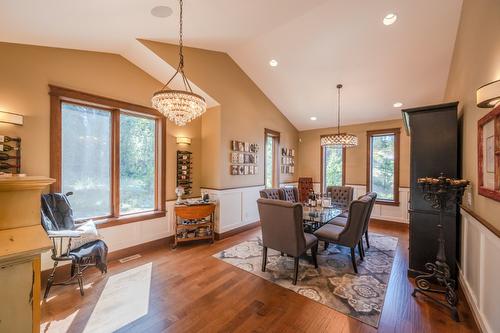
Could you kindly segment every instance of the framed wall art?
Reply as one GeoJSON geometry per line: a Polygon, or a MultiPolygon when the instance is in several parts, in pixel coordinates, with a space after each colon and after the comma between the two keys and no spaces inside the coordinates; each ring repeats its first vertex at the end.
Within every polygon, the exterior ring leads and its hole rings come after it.
{"type": "Polygon", "coordinates": [[[500,104],[478,121],[478,136],[477,140],[478,156],[478,193],[483,196],[490,198],[497,201],[500,201],[500,104]]]}
{"type": "Polygon", "coordinates": [[[230,150],[231,148],[230,157],[230,175],[252,175],[257,174],[258,167],[257,167],[259,160],[258,155],[259,145],[255,143],[251,143],[247,142],[232,140],[230,143],[230,150]]]}

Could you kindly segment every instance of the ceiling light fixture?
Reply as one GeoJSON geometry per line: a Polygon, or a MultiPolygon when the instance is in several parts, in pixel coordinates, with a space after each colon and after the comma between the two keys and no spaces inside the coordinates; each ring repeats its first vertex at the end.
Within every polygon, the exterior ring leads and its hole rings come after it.
{"type": "Polygon", "coordinates": [[[386,15],[383,20],[383,24],[387,26],[391,25],[395,23],[397,19],[397,15],[394,13],[390,13],[386,15]]]}
{"type": "Polygon", "coordinates": [[[340,92],[343,85],[338,83],[337,87],[338,93],[338,103],[337,107],[338,109],[337,118],[338,116],[337,123],[337,133],[335,134],[321,137],[321,146],[327,146],[340,147],[345,148],[354,147],[358,145],[358,139],[356,135],[352,134],[340,133],[340,92]]]}
{"type": "Polygon", "coordinates": [[[394,109],[395,108],[399,108],[403,106],[403,103],[399,102],[397,102],[393,104],[394,109]]]}
{"type": "Polygon", "coordinates": [[[317,119],[317,117],[313,116],[309,118],[311,119],[309,120],[316,121],[317,119]]]}
{"type": "Polygon", "coordinates": [[[197,94],[193,93],[189,82],[185,75],[184,70],[183,45],[183,0],[179,0],[180,8],[179,41],[179,64],[175,73],[165,85],[159,91],[155,92],[152,98],[152,103],[153,107],[178,126],[183,126],[192,120],[202,115],[206,110],[206,103],[204,98],[197,94]],[[184,86],[184,90],[170,90],[167,86],[174,78],[178,73],[180,73],[184,86]]]}
{"type": "Polygon", "coordinates": [[[171,16],[173,12],[173,11],[170,7],[166,6],[156,6],[151,9],[151,14],[155,17],[161,18],[165,18],[171,16]]]}
{"type": "Polygon", "coordinates": [[[278,65],[278,61],[275,59],[271,59],[269,62],[270,66],[273,67],[277,67],[278,65]]]}

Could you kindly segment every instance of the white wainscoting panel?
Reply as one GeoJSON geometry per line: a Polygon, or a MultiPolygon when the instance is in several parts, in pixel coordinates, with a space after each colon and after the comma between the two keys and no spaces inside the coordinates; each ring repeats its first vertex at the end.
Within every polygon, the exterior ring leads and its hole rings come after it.
{"type": "MultiPolygon", "coordinates": [[[[400,201],[398,206],[388,205],[382,205],[376,204],[373,209],[371,217],[373,218],[390,221],[404,223],[409,223],[408,208],[409,192],[409,188],[399,188],[399,201],[400,201]]],[[[358,198],[366,193],[366,186],[362,185],[346,185],[354,188],[354,198],[358,198]]]]}
{"type": "Polygon", "coordinates": [[[223,190],[201,189],[202,193],[208,193],[210,198],[217,201],[216,218],[216,224],[215,228],[217,233],[222,233],[259,221],[259,217],[257,205],[257,200],[259,197],[259,191],[265,187],[263,186],[253,186],[251,187],[247,187],[223,190]]]}
{"type": "MultiPolygon", "coordinates": [[[[168,201],[166,204],[166,216],[161,218],[126,224],[107,228],[103,228],[98,230],[102,238],[107,244],[109,252],[113,252],[122,249],[145,243],[170,236],[174,234],[175,226],[175,216],[174,209],[175,201],[168,201]]],[[[53,264],[51,257],[51,250],[42,254],[41,265],[42,263],[42,270],[44,270],[52,268],[53,264]]]]}
{"type": "Polygon", "coordinates": [[[462,241],[461,254],[460,273],[459,280],[465,295],[476,319],[482,331],[486,333],[500,332],[500,308],[499,304],[500,296],[500,239],[472,216],[461,208],[462,221],[461,228],[462,241]]]}

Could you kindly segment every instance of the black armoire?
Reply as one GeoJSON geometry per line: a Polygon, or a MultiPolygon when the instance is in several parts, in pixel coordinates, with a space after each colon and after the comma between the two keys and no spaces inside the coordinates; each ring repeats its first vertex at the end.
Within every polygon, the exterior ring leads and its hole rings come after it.
{"type": "MultiPolygon", "coordinates": [[[[424,177],[438,177],[442,171],[447,177],[457,178],[459,170],[457,102],[402,110],[406,130],[410,137],[411,146],[410,167],[409,236],[409,266],[408,275],[413,276],[426,272],[425,263],[435,261],[438,245],[438,231],[437,226],[439,219],[439,212],[431,207],[430,203],[424,200],[422,191],[417,184],[417,178],[424,177]]],[[[459,218],[459,209],[457,205],[447,211],[444,218],[443,229],[445,237],[445,251],[452,278],[456,278],[456,264],[458,249],[457,237],[459,218]]]]}

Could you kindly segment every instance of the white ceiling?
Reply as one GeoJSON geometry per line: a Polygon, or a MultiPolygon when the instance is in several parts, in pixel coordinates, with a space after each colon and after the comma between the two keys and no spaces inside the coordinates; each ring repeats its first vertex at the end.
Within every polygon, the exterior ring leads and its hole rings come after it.
{"type": "MultiPolygon", "coordinates": [[[[400,101],[406,107],[442,102],[459,19],[462,0],[269,0],[185,0],[185,45],[228,52],[293,124],[300,130],[336,125],[336,83],[343,83],[342,120],[345,124],[400,118],[400,110],[392,107],[392,103],[400,101]],[[389,12],[397,12],[398,20],[393,26],[384,26],[381,19],[389,12]],[[268,63],[271,58],[279,60],[279,67],[271,68],[268,63]],[[318,121],[310,121],[310,116],[316,116],[318,121]]],[[[174,70],[135,39],[140,38],[176,43],[178,31],[178,5],[176,0],[72,0],[1,0],[0,5],[0,41],[119,53],[161,81],[166,81],[174,70]],[[151,17],[150,10],[157,5],[166,5],[174,8],[174,14],[167,18],[151,17]]],[[[196,88],[208,98],[209,106],[218,103],[196,88]]]]}

